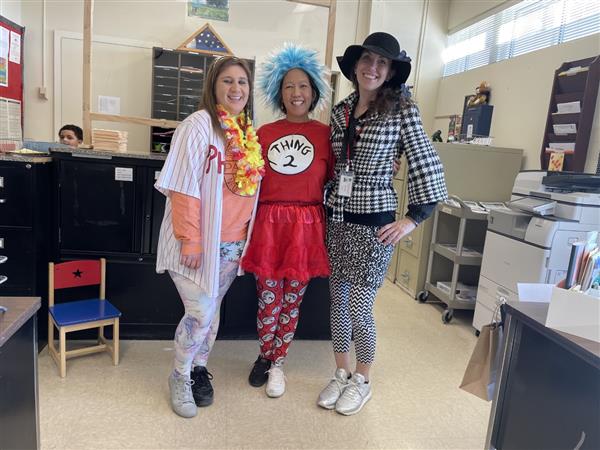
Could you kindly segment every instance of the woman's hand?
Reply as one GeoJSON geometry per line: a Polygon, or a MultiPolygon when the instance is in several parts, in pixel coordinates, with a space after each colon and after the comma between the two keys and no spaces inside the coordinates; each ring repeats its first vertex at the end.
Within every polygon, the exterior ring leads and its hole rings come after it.
{"type": "Polygon", "coordinates": [[[378,238],[380,242],[386,245],[394,245],[400,241],[405,236],[415,229],[417,225],[412,220],[405,217],[392,223],[382,226],[378,232],[378,238]]]}
{"type": "Polygon", "coordinates": [[[180,264],[192,269],[197,269],[201,266],[201,261],[202,253],[195,253],[197,254],[183,255],[183,253],[180,257],[180,264]]]}
{"type": "Polygon", "coordinates": [[[400,170],[401,168],[401,160],[402,159],[398,158],[393,161],[393,173],[395,177],[400,170]]]}

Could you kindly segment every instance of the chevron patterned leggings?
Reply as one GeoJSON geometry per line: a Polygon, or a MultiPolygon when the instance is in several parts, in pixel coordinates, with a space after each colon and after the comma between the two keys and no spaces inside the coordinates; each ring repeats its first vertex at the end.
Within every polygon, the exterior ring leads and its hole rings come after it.
{"type": "Polygon", "coordinates": [[[333,350],[337,353],[344,353],[349,352],[352,338],[354,336],[356,356],[358,363],[371,364],[374,360],[376,345],[376,330],[373,312],[373,308],[377,287],[363,287],[338,278],[332,274],[330,278],[330,287],[331,303],[330,316],[333,350]]]}

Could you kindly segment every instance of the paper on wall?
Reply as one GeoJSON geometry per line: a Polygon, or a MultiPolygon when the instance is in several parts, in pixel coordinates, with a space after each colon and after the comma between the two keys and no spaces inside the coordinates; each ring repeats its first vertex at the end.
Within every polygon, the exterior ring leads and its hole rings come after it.
{"type": "Polygon", "coordinates": [[[9,61],[20,65],[21,57],[21,37],[17,32],[10,31],[10,42],[9,61]]]}
{"type": "Polygon", "coordinates": [[[107,96],[99,95],[98,98],[98,112],[108,114],[119,115],[120,113],[120,97],[107,96]]]}
{"type": "Polygon", "coordinates": [[[9,45],[9,38],[10,34],[8,29],[5,28],[0,25],[0,86],[8,86],[8,67],[9,45]]]}
{"type": "Polygon", "coordinates": [[[10,31],[2,26],[0,24],[0,58],[8,58],[9,52],[9,39],[10,31]]]}

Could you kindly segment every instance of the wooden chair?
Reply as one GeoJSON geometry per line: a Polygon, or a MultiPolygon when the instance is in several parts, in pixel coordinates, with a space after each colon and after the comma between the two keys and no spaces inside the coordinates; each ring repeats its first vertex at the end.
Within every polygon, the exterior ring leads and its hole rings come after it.
{"type": "Polygon", "coordinates": [[[66,359],[77,356],[106,351],[112,355],[114,366],[119,364],[119,319],[122,313],[105,298],[105,282],[106,260],[102,258],[98,260],[83,260],[71,261],[57,264],[49,263],[49,289],[48,298],[49,306],[48,329],[48,344],[49,352],[59,368],[61,377],[66,377],[66,359]],[[99,298],[88,299],[54,304],[54,291],[60,289],[87,286],[100,285],[99,298]],[[70,351],[66,351],[66,334],[69,332],[94,328],[99,328],[98,344],[70,351]],[[113,325],[113,336],[112,345],[107,341],[104,335],[104,326],[113,325]],[[54,348],[54,326],[59,330],[59,351],[54,348]]]}

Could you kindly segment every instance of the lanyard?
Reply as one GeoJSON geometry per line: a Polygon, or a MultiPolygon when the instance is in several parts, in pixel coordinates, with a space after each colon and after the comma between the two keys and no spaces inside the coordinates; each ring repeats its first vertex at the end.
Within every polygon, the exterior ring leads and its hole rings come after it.
{"type": "Polygon", "coordinates": [[[345,135],[346,149],[344,162],[349,165],[353,157],[355,144],[360,136],[362,129],[356,126],[356,118],[354,117],[355,105],[350,112],[348,105],[345,105],[344,111],[345,115],[345,120],[346,128],[345,135]]]}

